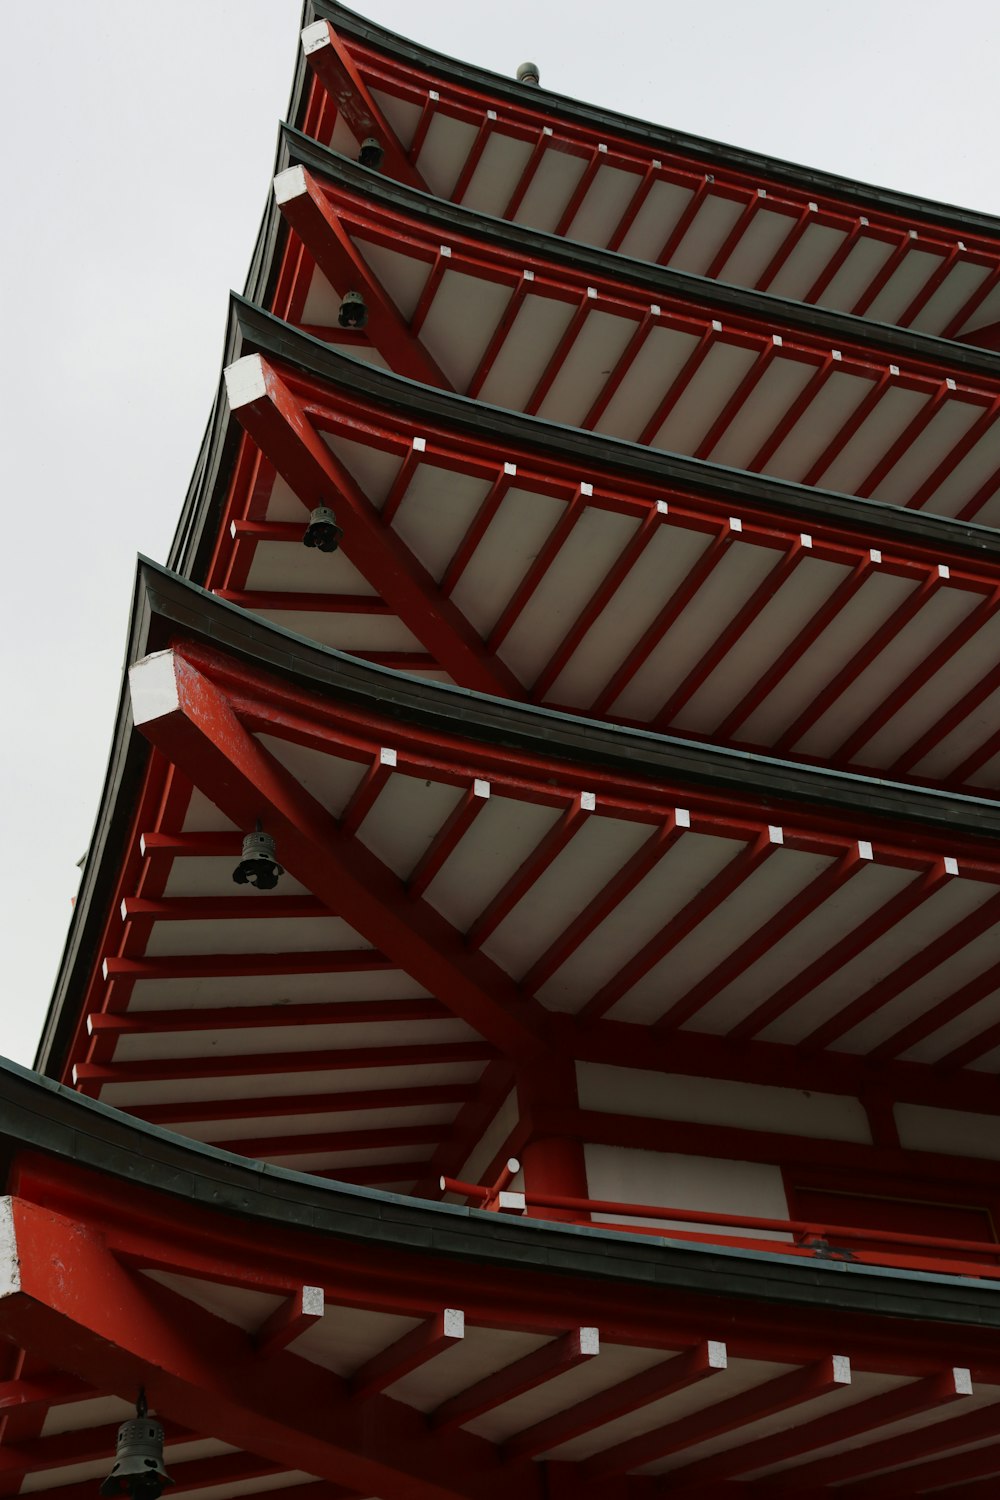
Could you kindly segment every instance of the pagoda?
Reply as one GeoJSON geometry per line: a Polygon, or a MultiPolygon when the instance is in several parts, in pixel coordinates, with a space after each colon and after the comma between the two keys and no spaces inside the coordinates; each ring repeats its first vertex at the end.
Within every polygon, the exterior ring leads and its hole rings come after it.
{"type": "Polygon", "coordinates": [[[1000,222],[611,114],[547,92],[533,63],[510,80],[402,40],[328,0],[311,0],[271,195],[244,295],[231,298],[223,373],[166,567],[140,558],[109,771],[35,1072],[0,1065],[4,1192],[0,1205],[0,1494],[160,1496],[215,1500],[288,1492],[298,1500],[841,1500],[993,1500],[1000,1465],[1000,222]],[[110,1477],[117,1424],[137,1413],[118,1458],[129,1478],[110,1477]]]}

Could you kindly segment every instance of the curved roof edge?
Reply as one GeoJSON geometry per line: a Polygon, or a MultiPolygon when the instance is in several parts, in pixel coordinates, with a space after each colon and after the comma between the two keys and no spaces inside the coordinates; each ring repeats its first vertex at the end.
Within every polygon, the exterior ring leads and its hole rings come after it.
{"type": "Polygon", "coordinates": [[[281,128],[279,159],[317,171],[382,205],[412,213],[443,230],[459,230],[527,257],[535,255],[588,274],[598,272],[654,294],[669,294],[694,300],[724,314],[753,317],[774,328],[794,327],[837,343],[852,342],[877,347],[893,355],[947,364],[964,372],[1000,377],[1000,352],[760,291],[646,261],[549,233],[453,203],[392,179],[316,142],[289,124],[281,128]]]}
{"type": "Polygon", "coordinates": [[[843,1262],[792,1260],[773,1253],[672,1241],[666,1236],[629,1236],[609,1229],[529,1219],[514,1220],[467,1207],[413,1199],[372,1188],[343,1184],[244,1158],[140,1121],[0,1058],[0,1155],[6,1163],[20,1150],[40,1152],[83,1171],[92,1171],[267,1228],[306,1232],[460,1262],[476,1262],[518,1270],[661,1288],[687,1294],[735,1297],[874,1315],[1000,1327],[1000,1283],[843,1262]]]}
{"type": "MultiPolygon", "coordinates": [[[[537,98],[546,110],[591,128],[610,128],[652,148],[674,149],[710,163],[720,163],[742,173],[764,173],[803,190],[816,189],[869,206],[904,215],[919,214],[956,228],[1000,237],[1000,217],[855,180],[833,173],[634,118],[538,86],[532,88],[531,99],[537,98]]],[[[463,62],[402,37],[331,0],[313,0],[305,8],[312,17],[329,20],[340,33],[373,46],[401,60],[434,71],[462,85],[478,85],[521,105],[525,103],[525,89],[515,79],[463,62]]]]}
{"type": "MultiPolygon", "coordinates": [[[[812,766],[620,726],[416,678],[327,647],[257,617],[151,561],[139,557],[125,664],[166,646],[180,631],[317,693],[332,693],[384,715],[394,716],[474,741],[533,749],[553,758],[605,766],[613,773],[656,780],[675,778],[720,792],[757,795],[771,805],[775,800],[866,813],[872,818],[921,824],[933,834],[961,834],[974,838],[1000,836],[1000,801],[812,766]]],[[[130,825],[131,797],[146,764],[147,742],[134,730],[127,690],[123,684],[110,759],[97,819],[36,1060],[40,1072],[58,1074],[77,1019],[74,1000],[94,960],[104,917],[130,825]]]]}
{"type": "MultiPolygon", "coordinates": [[[[611,469],[638,482],[667,485],[704,494],[728,505],[751,504],[808,522],[839,525],[871,537],[1000,564],[1000,531],[988,526],[732,468],[557,423],[430,387],[357,359],[305,333],[237,294],[232,294],[223,365],[254,351],[286,362],[306,374],[422,420],[439,420],[481,437],[484,412],[495,436],[584,465],[611,469]]],[[[202,575],[221,512],[225,484],[241,431],[230,416],[220,383],[206,435],[168,559],[168,567],[195,579],[202,575]]]]}

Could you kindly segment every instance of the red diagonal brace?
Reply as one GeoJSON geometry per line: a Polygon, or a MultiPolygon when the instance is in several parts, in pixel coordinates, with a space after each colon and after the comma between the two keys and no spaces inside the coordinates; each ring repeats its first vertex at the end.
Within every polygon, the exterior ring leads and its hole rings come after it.
{"type": "Polygon", "coordinates": [[[261,815],[277,840],[281,859],[302,883],[454,1011],[502,1050],[521,1055],[539,1048],[540,1010],[522,998],[507,977],[483,955],[466,951],[461,935],[427,903],[409,900],[402,882],[363,845],[345,834],[331,814],[245,729],[216,685],[174,650],[145,658],[130,670],[135,725],[240,827],[251,827],[261,815]]]}
{"type": "Polygon", "coordinates": [[[432,578],[392,529],[386,528],[366,496],[318,435],[299,402],[279,374],[257,354],[239,360],[225,371],[230,404],[238,420],[308,508],[337,501],[346,509],[343,551],[455,681],[471,689],[515,698],[524,696],[519,682],[504,665],[491,656],[480,637],[453,603],[444,597],[432,578]]]}

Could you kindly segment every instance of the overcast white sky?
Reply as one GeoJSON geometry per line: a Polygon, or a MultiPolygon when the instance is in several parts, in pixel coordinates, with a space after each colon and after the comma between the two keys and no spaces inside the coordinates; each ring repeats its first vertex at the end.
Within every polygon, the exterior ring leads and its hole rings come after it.
{"type": "MultiPolygon", "coordinates": [[[[0,741],[2,792],[0,1053],[32,1062],[99,796],[116,701],[136,552],[165,558],[218,377],[228,289],[242,285],[269,186],[276,128],[287,102],[298,44],[300,0],[175,0],[160,9],[124,0],[50,0],[45,9],[5,0],[0,48],[0,123],[5,219],[0,256],[5,291],[0,369],[0,452],[4,477],[2,628],[6,726],[0,741]]],[[[717,0],[709,4],[656,0],[478,0],[370,0],[365,14],[403,35],[507,74],[530,57],[556,91],[668,125],[915,193],[1000,213],[996,102],[1000,6],[981,0],[717,0]]]]}

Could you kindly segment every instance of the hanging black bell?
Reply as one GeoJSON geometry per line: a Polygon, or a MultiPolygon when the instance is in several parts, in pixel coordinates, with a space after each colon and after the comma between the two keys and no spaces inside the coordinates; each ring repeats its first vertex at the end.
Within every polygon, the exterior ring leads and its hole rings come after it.
{"type": "Polygon", "coordinates": [[[258,820],[255,831],[246,835],[243,840],[241,862],[233,873],[234,882],[240,884],[250,884],[261,890],[273,890],[284,871],[275,858],[276,849],[274,839],[263,831],[258,820]]]}
{"type": "Polygon", "coordinates": [[[383,147],[375,137],[369,137],[362,142],[358,158],[360,164],[372,169],[377,170],[381,167],[384,155],[383,147]]]}
{"type": "Polygon", "coordinates": [[[116,1457],[112,1470],[100,1487],[102,1497],[131,1496],[135,1500],[159,1500],[165,1487],[175,1483],[165,1469],[163,1457],[164,1430],[160,1422],[149,1416],[144,1391],[140,1390],[136,1406],[136,1416],[121,1423],[118,1430],[116,1457]]]}
{"type": "Polygon", "coordinates": [[[362,296],[358,291],[348,291],[341,302],[338,317],[339,324],[341,328],[359,330],[364,328],[367,322],[367,308],[362,296]]]}
{"type": "Polygon", "coordinates": [[[302,538],[304,546],[326,552],[337,551],[343,533],[342,528],[338,525],[333,511],[327,506],[318,506],[311,513],[309,523],[302,538]]]}

